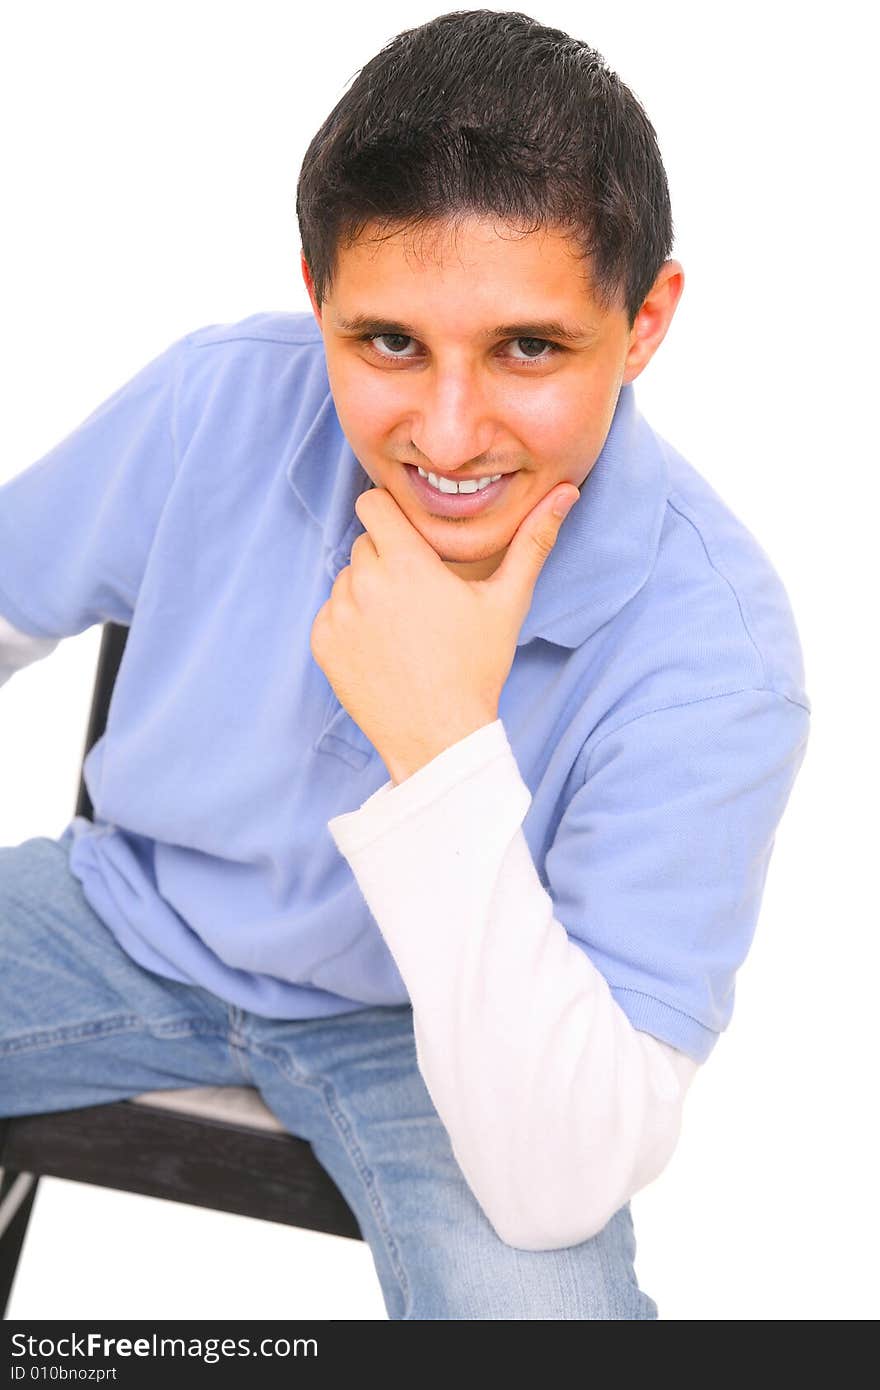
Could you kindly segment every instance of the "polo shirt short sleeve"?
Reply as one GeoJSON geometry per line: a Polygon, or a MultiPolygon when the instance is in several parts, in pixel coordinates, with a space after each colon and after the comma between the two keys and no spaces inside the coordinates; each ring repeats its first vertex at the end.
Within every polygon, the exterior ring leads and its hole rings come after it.
{"type": "Polygon", "coordinates": [[[753,939],[777,828],[804,757],[809,736],[810,714],[803,706],[770,689],[745,689],[652,711],[612,725],[592,746],[583,783],[569,801],[545,861],[557,917],[602,973],[631,1022],[704,1062],[731,1019],[737,975],[753,939]]]}
{"type": "Polygon", "coordinates": [[[61,639],[108,620],[130,625],[146,561],[175,473],[173,407],[179,359],[183,338],[156,356],[91,412],[89,416],[45,455],[5,484],[0,494],[0,609],[20,631],[36,637],[61,639]]]}

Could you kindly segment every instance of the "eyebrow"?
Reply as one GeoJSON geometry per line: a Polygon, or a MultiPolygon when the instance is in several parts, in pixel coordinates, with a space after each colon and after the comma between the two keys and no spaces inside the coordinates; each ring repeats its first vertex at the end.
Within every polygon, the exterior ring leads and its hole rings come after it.
{"type": "MultiPolygon", "coordinates": [[[[505,324],[479,335],[486,341],[510,338],[527,337],[558,339],[566,342],[577,343],[596,337],[599,331],[591,326],[568,325],[561,321],[550,319],[505,324]]],[[[346,331],[377,334],[399,334],[405,336],[420,337],[412,325],[382,318],[376,315],[361,313],[348,318],[336,315],[336,327],[346,331]]]]}

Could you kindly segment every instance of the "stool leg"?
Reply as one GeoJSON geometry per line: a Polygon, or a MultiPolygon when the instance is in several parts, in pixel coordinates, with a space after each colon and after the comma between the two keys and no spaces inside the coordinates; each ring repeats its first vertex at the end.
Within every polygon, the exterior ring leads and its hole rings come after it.
{"type": "Polygon", "coordinates": [[[36,1175],[18,1172],[0,1168],[0,1318],[5,1318],[7,1306],[39,1181],[36,1175]]]}

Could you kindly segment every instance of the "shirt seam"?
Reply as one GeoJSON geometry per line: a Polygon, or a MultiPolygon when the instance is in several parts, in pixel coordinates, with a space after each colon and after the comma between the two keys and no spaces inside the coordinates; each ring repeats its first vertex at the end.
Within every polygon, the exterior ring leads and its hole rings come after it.
{"type": "Polygon", "coordinates": [[[809,708],[784,693],[767,686],[757,687],[746,686],[731,691],[721,692],[715,695],[699,697],[692,700],[675,702],[648,710],[616,726],[603,735],[593,747],[587,759],[583,781],[585,785],[589,777],[593,758],[601,745],[610,737],[640,720],[664,712],[721,699],[727,699],[743,693],[767,693],[785,701],[802,710],[810,717],[811,713],[809,708]]]}
{"type": "Polygon", "coordinates": [[[673,498],[675,494],[671,492],[667,495],[667,505],[691,527],[698,537],[710,566],[728,587],[734,599],[745,631],[761,663],[762,679],[767,682],[767,669],[764,655],[755,638],[745,614],[739,593],[728,576],[721,571],[714,561],[702,532],[694,520],[682,510],[683,503],[677,506],[673,498]]]}
{"type": "MultiPolygon", "coordinates": [[[[182,367],[183,362],[189,348],[192,335],[188,334],[177,342],[171,361],[171,384],[170,397],[167,407],[167,425],[171,448],[171,480],[169,490],[176,484],[179,474],[179,449],[178,408],[182,367]]],[[[127,596],[133,622],[140,594],[155,542],[156,531],[161,523],[161,518],[168,503],[167,494],[159,509],[159,517],[148,547],[143,570],[138,580],[134,593],[127,596]]],[[[127,622],[118,625],[131,626],[127,622]]]]}
{"type": "MultiPolygon", "coordinates": [[[[196,348],[207,348],[234,342],[261,342],[279,345],[309,345],[316,346],[323,341],[319,338],[307,336],[291,338],[250,334],[234,334],[221,338],[214,338],[209,341],[200,343],[191,341],[195,334],[190,336],[191,347],[196,348]]],[[[195,330],[196,334],[203,330],[195,330]]]]}
{"type": "Polygon", "coordinates": [[[187,355],[191,342],[191,335],[187,335],[183,340],[182,351],[175,356],[170,407],[169,430],[172,448],[172,481],[176,481],[179,474],[179,464],[180,456],[178,423],[181,380],[184,359],[187,355]]]}

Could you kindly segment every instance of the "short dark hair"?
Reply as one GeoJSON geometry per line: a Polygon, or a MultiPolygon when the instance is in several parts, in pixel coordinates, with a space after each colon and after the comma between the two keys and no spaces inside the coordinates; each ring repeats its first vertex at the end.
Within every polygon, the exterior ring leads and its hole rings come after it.
{"type": "Polygon", "coordinates": [[[308,144],[298,179],[296,205],[302,245],[319,307],[331,290],[339,248],[353,245],[368,223],[378,222],[388,235],[469,215],[492,215],[526,232],[552,226],[570,235],[591,272],[593,296],[604,310],[625,309],[630,328],[672,246],[673,230],[668,185],[654,129],[637,98],[591,46],[518,11],[454,10],[395,36],[366,64],[308,144]]]}

